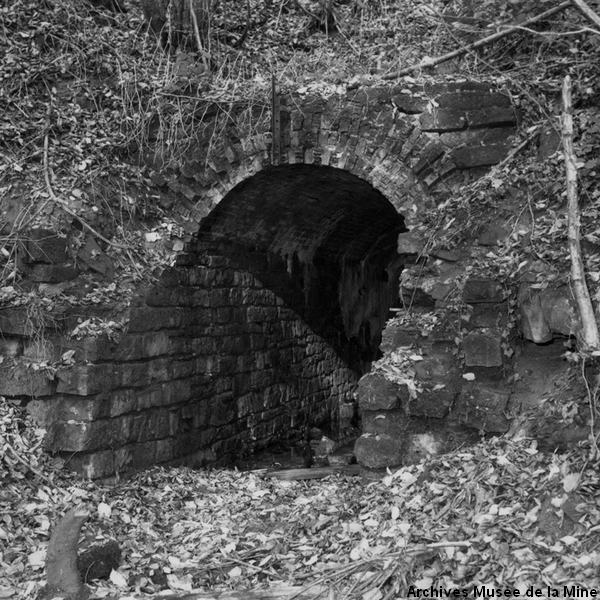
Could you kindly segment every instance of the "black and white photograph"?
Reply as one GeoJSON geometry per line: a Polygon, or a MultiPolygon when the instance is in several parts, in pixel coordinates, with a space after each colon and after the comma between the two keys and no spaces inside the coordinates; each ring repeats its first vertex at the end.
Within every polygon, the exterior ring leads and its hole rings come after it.
{"type": "Polygon", "coordinates": [[[0,0],[0,600],[390,600],[483,598],[600,599],[600,0],[0,0]]]}

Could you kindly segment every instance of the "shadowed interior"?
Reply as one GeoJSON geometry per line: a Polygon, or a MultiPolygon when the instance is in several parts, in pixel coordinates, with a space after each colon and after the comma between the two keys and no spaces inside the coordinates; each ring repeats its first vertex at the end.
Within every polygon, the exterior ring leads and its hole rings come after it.
{"type": "Polygon", "coordinates": [[[298,313],[315,332],[329,342],[350,368],[362,373],[377,356],[381,333],[391,302],[397,298],[397,280],[401,267],[396,254],[396,235],[405,229],[403,220],[386,198],[368,183],[345,171],[329,167],[306,165],[285,165],[266,169],[238,184],[202,222],[198,237],[200,248],[219,241],[234,265],[252,270],[261,282],[285,301],[287,305],[298,313]],[[268,257],[269,271],[248,265],[249,257],[256,254],[268,257]]]}

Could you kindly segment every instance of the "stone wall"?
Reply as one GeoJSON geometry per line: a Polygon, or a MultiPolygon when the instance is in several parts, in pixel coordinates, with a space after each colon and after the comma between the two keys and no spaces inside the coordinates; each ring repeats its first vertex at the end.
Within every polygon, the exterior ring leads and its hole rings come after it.
{"type": "MultiPolygon", "coordinates": [[[[196,464],[225,462],[278,440],[285,440],[301,431],[305,423],[328,424],[336,419],[338,404],[349,398],[357,376],[327,343],[306,324],[264,281],[286,283],[276,259],[238,247],[204,241],[191,252],[181,256],[177,266],[164,272],[159,284],[147,291],[144,301],[131,309],[128,331],[118,343],[104,339],[64,340],[62,349],[73,348],[76,365],[58,370],[57,376],[36,389],[28,408],[48,427],[47,449],[69,457],[69,466],[94,478],[184,458],[196,464]]],[[[16,390],[6,378],[0,385],[0,393],[12,395],[16,390]]]]}
{"type": "MultiPolygon", "coordinates": [[[[43,305],[0,308],[3,357],[0,394],[24,399],[48,430],[48,448],[69,458],[70,465],[93,478],[186,458],[201,463],[222,461],[294,434],[305,424],[336,423],[338,404],[347,402],[359,376],[376,357],[387,310],[397,299],[396,278],[407,257],[396,250],[396,234],[419,223],[420,217],[459,182],[468,181],[505,156],[517,122],[509,97],[485,83],[461,81],[285,93],[281,98],[279,142],[273,147],[273,136],[264,106],[198,107],[202,115],[192,136],[180,131],[182,151],[176,156],[157,150],[143,157],[162,199],[162,208],[173,213],[193,241],[174,267],[164,272],[159,283],[142,293],[128,311],[126,332],[118,342],[101,337],[74,341],[68,336],[77,322],[93,315],[111,319],[116,306],[65,306],[45,315],[43,305]]],[[[23,260],[25,283],[35,289],[50,285],[57,294],[63,280],[78,276],[78,269],[97,269],[110,278],[114,265],[93,239],[74,257],[68,255],[63,242],[37,240],[23,260]]],[[[431,347],[431,374],[444,368],[445,342],[431,347]]],[[[481,343],[485,332],[474,332],[473,343],[481,343]]],[[[428,406],[437,406],[435,384],[428,406]]],[[[365,415],[366,428],[376,427],[376,414],[370,422],[365,415]]]]}
{"type": "MultiPolygon", "coordinates": [[[[479,257],[493,245],[507,244],[510,228],[492,241],[486,236],[449,250],[432,247],[421,231],[400,233],[397,247],[405,265],[401,283],[402,309],[383,331],[381,348],[384,355],[372,371],[360,379],[356,394],[362,419],[362,433],[354,448],[359,463],[372,468],[393,467],[419,460],[423,455],[450,449],[481,435],[506,433],[515,419],[530,410],[534,420],[528,427],[545,431],[539,444],[553,450],[562,439],[560,433],[564,426],[545,422],[540,407],[544,396],[568,377],[568,363],[555,358],[565,352],[565,342],[579,335],[580,329],[575,302],[570,290],[566,286],[552,288],[535,280],[539,273],[522,270],[520,284],[509,287],[495,279],[473,275],[473,267],[479,257]],[[547,345],[532,351],[527,341],[547,345]],[[545,355],[548,359],[548,368],[543,364],[545,355]]],[[[489,224],[481,222],[482,228],[497,227],[492,214],[489,224]]],[[[570,432],[563,437],[581,438],[581,431],[570,432]]]]}

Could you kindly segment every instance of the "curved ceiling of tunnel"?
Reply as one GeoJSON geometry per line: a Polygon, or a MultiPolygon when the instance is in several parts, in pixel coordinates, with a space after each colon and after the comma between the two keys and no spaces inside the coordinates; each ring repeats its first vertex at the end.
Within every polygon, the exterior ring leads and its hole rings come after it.
{"type": "Polygon", "coordinates": [[[404,220],[387,199],[367,182],[346,171],[330,167],[300,164],[270,167],[245,180],[232,189],[221,202],[202,222],[199,233],[232,239],[245,246],[287,257],[296,255],[301,262],[311,262],[317,252],[329,259],[361,260],[375,246],[381,247],[382,238],[395,239],[395,235],[404,229],[404,220]]]}

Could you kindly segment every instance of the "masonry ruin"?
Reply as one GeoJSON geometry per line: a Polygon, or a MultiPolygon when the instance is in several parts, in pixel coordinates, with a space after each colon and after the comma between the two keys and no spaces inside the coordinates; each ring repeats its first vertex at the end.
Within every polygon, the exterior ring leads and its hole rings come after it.
{"type": "MultiPolygon", "coordinates": [[[[420,223],[420,215],[458,183],[472,179],[506,155],[517,120],[508,95],[483,82],[459,82],[366,87],[339,93],[282,96],[276,143],[269,123],[261,122],[249,131],[246,111],[221,116],[214,110],[199,129],[196,147],[178,167],[165,165],[158,185],[172,201],[170,208],[192,237],[174,266],[163,271],[159,283],[141,292],[129,310],[126,334],[116,343],[106,338],[68,339],[73,320],[69,311],[54,323],[50,336],[57,355],[72,348],[76,364],[61,366],[53,377],[29,370],[22,359],[30,335],[23,307],[0,308],[3,349],[10,359],[1,365],[0,394],[25,400],[31,412],[48,429],[47,449],[68,459],[68,465],[90,477],[105,477],[155,464],[187,461],[197,465],[222,463],[296,434],[307,423],[335,427],[342,406],[355,404],[358,378],[366,374],[362,384],[364,415],[369,456],[379,453],[381,464],[372,465],[364,452],[365,464],[378,467],[399,459],[399,443],[391,455],[376,448],[406,434],[402,393],[379,385],[378,400],[369,405],[371,363],[406,338],[406,333],[383,332],[392,308],[400,304],[398,278],[404,267],[414,265],[417,251],[397,244],[420,223]],[[380,410],[396,411],[382,417],[403,425],[380,432],[380,410]]],[[[459,374],[443,339],[430,341],[438,354],[423,373],[442,377],[438,394],[424,399],[420,411],[427,419],[443,419],[461,390],[445,384],[459,374]]],[[[67,268],[78,270],[67,255],[68,240],[36,241],[37,247],[65,245],[57,252],[31,250],[27,259],[30,276],[38,283],[58,281],[67,268]]],[[[507,298],[490,282],[470,283],[466,289],[488,297],[472,302],[502,308],[507,298]]],[[[481,330],[474,340],[496,356],[495,332],[481,330]]],[[[451,280],[459,259],[438,249],[433,259],[451,266],[444,276],[451,280]]],[[[443,295],[430,301],[443,305],[443,295]]],[[[158,155],[146,160],[162,164],[158,155]]]]}

